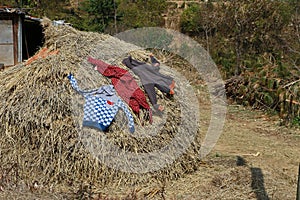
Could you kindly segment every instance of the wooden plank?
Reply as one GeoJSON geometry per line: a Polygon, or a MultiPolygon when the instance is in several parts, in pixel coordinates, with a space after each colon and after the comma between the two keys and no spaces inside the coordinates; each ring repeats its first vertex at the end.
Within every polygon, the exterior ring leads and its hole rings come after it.
{"type": "Polygon", "coordinates": [[[299,163],[298,177],[297,191],[297,195],[296,200],[300,200],[300,165],[299,163]]]}
{"type": "Polygon", "coordinates": [[[14,65],[18,63],[18,25],[19,27],[18,20],[19,20],[18,15],[14,15],[13,22],[13,46],[14,50],[13,54],[14,60],[14,65]]]}

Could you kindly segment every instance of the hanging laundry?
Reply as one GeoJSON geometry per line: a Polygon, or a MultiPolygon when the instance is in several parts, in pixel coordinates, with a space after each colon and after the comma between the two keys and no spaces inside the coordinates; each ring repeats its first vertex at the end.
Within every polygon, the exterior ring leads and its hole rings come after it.
{"type": "Polygon", "coordinates": [[[140,61],[134,59],[130,56],[121,62],[125,65],[135,73],[140,78],[146,92],[154,108],[161,111],[164,110],[162,106],[157,104],[157,99],[155,89],[155,87],[164,93],[171,95],[173,95],[174,91],[175,83],[173,78],[169,76],[162,74],[159,71],[160,67],[160,62],[151,55],[151,57],[150,55],[152,65],[150,65],[144,62],[140,62],[140,61]]]}
{"type": "Polygon", "coordinates": [[[133,133],[135,129],[134,128],[134,121],[133,117],[128,109],[122,100],[117,96],[113,85],[107,85],[103,86],[98,89],[89,90],[85,91],[80,89],[78,85],[76,80],[71,73],[68,77],[73,88],[79,93],[84,96],[85,100],[84,111],[83,126],[89,127],[96,128],[103,131],[107,131],[108,128],[111,124],[115,116],[120,108],[124,111],[128,119],[128,124],[130,132],[133,133]]]}
{"type": "Polygon", "coordinates": [[[128,71],[117,66],[110,65],[106,63],[101,60],[95,59],[91,57],[88,57],[88,62],[96,66],[98,72],[99,72],[103,75],[110,78],[119,96],[132,108],[133,112],[139,115],[140,108],[143,108],[147,110],[149,114],[149,120],[151,124],[152,122],[152,112],[148,103],[146,99],[146,96],[132,76],[128,71]]]}

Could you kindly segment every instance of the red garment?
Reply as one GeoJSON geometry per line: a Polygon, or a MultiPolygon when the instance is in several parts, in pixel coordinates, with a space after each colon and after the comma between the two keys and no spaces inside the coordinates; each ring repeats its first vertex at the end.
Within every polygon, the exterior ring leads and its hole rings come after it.
{"type": "Polygon", "coordinates": [[[103,75],[110,78],[115,88],[115,89],[119,95],[132,109],[136,114],[139,114],[140,107],[147,109],[150,113],[150,123],[152,123],[152,116],[150,107],[147,101],[144,93],[140,88],[130,73],[126,70],[116,66],[110,65],[100,60],[95,59],[91,57],[88,57],[88,61],[92,64],[97,66],[97,71],[101,73],[103,75]]]}

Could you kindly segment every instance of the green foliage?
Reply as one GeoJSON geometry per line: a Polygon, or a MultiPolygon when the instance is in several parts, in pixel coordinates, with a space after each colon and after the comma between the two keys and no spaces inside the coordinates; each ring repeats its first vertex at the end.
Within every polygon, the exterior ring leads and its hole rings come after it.
{"type": "Polygon", "coordinates": [[[116,7],[114,0],[85,0],[81,5],[80,10],[82,14],[79,19],[80,19],[80,24],[76,23],[76,27],[80,28],[82,30],[101,32],[105,32],[104,31],[110,22],[111,23],[114,19],[114,14],[116,7]]]}
{"type": "Polygon", "coordinates": [[[215,28],[216,28],[217,18],[216,19],[217,15],[213,17],[211,14],[213,10],[213,4],[209,3],[204,4],[190,3],[188,8],[183,11],[180,21],[180,25],[182,33],[187,33],[193,35],[203,35],[207,34],[211,35],[215,28]]]}
{"type": "MultiPolygon", "coordinates": [[[[162,15],[166,10],[167,7],[166,0],[86,0],[81,3],[77,9],[70,6],[70,0],[24,0],[19,2],[23,8],[35,8],[30,10],[30,14],[41,18],[45,16],[53,20],[63,19],[73,24],[74,27],[80,30],[91,31],[114,33],[134,28],[147,27],[155,27],[164,25],[164,20],[162,15]]],[[[14,0],[4,0],[8,5],[17,6],[14,0]]]]}
{"type": "Polygon", "coordinates": [[[294,118],[292,122],[292,125],[296,126],[300,126],[300,116],[298,116],[294,118]]]}
{"type": "Polygon", "coordinates": [[[236,56],[234,52],[229,50],[227,51],[218,51],[214,52],[217,53],[214,55],[213,53],[214,60],[221,68],[223,70],[221,70],[225,78],[226,77],[230,77],[234,75],[234,71],[231,69],[234,69],[235,65],[236,56]]]}
{"type": "Polygon", "coordinates": [[[118,24],[120,31],[122,31],[133,28],[149,27],[162,26],[164,23],[163,16],[162,18],[162,13],[164,13],[166,9],[166,1],[164,0],[122,0],[119,5],[118,8],[118,13],[121,17],[120,22],[119,20],[118,24]]]}
{"type": "Polygon", "coordinates": [[[278,60],[282,55],[284,40],[281,36],[291,21],[292,15],[292,7],[289,3],[282,1],[256,0],[234,0],[229,2],[219,2],[216,4],[193,4],[183,12],[181,19],[181,30],[186,33],[196,36],[200,42],[205,45],[212,55],[217,64],[223,66],[227,76],[237,75],[245,69],[253,67],[256,63],[257,59],[267,52],[273,54],[274,58],[278,60]]]}
{"type": "Polygon", "coordinates": [[[39,2],[34,0],[23,0],[18,4],[21,4],[22,7],[26,7],[30,8],[37,7],[39,6],[39,2]]]}
{"type": "Polygon", "coordinates": [[[65,9],[69,3],[69,0],[3,0],[3,5],[8,5],[6,6],[25,8],[29,9],[30,15],[36,16],[41,18],[45,16],[51,19],[57,19],[62,17],[66,15],[65,14],[66,9],[65,9]]]}
{"type": "Polygon", "coordinates": [[[184,11],[182,14],[180,22],[181,31],[185,33],[193,34],[194,33],[198,33],[202,31],[203,30],[201,26],[199,26],[200,24],[200,17],[201,9],[199,4],[193,4],[185,10],[184,11]]]}
{"type": "MultiPolygon", "coordinates": [[[[283,1],[273,1],[259,0],[249,1],[245,0],[243,1],[233,1],[229,4],[223,7],[214,8],[213,12],[222,13],[222,20],[218,21],[215,34],[210,37],[211,52],[214,59],[219,65],[223,72],[225,78],[229,78],[236,74],[236,68],[240,69],[240,77],[243,77],[243,81],[234,86],[227,88],[231,97],[241,104],[263,109],[274,113],[278,113],[285,123],[298,124],[300,95],[298,91],[294,90],[298,87],[288,84],[299,79],[300,75],[299,67],[297,67],[297,54],[294,50],[299,48],[299,37],[296,33],[297,16],[293,8],[290,3],[283,1]]],[[[200,41],[205,41],[207,38],[202,39],[200,34],[200,41]]]]}
{"type": "Polygon", "coordinates": [[[16,5],[16,1],[12,0],[2,0],[1,2],[1,6],[12,6],[16,7],[19,5],[16,5]]]}

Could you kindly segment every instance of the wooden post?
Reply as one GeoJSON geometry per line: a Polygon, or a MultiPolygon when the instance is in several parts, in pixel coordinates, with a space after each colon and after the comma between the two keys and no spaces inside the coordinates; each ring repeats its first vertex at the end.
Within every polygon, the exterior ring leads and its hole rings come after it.
{"type": "Polygon", "coordinates": [[[297,195],[296,200],[300,200],[300,163],[299,165],[298,178],[297,192],[297,195]]]}

